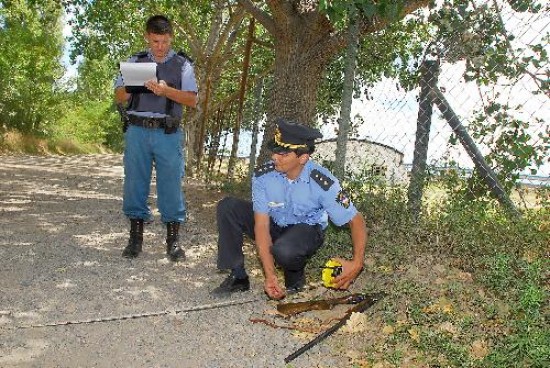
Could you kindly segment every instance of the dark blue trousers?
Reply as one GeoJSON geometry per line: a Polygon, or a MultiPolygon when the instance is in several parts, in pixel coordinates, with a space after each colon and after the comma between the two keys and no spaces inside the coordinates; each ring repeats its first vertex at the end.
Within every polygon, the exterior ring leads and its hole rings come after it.
{"type": "MultiPolygon", "coordinates": [[[[277,265],[283,269],[285,276],[285,287],[292,287],[299,279],[303,278],[304,270],[307,260],[322,246],[324,239],[324,233],[320,225],[296,224],[282,227],[271,221],[270,226],[270,231],[273,243],[271,251],[277,265]]],[[[254,240],[254,216],[252,202],[232,197],[226,197],[219,202],[217,208],[218,244],[218,254],[217,265],[219,269],[232,269],[244,267],[243,240],[244,233],[254,240]]]]}

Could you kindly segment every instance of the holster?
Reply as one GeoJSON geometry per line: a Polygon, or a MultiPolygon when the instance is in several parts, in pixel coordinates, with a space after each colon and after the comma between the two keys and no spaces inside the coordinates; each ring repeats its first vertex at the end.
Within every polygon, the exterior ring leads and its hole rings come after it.
{"type": "Polygon", "coordinates": [[[122,130],[124,134],[127,130],[129,123],[129,118],[126,110],[122,104],[116,104],[117,109],[119,113],[122,124],[122,130]]]}
{"type": "Polygon", "coordinates": [[[164,130],[165,134],[172,134],[176,132],[179,126],[179,122],[178,120],[171,117],[166,117],[166,121],[165,123],[164,130]]]}

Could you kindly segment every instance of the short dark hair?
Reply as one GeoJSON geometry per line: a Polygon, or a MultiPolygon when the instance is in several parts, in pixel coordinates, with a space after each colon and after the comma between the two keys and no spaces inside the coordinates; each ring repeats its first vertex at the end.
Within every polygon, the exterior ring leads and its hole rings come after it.
{"type": "Polygon", "coordinates": [[[154,15],[147,20],[145,29],[147,33],[150,33],[162,35],[166,34],[173,35],[173,29],[172,25],[170,21],[166,16],[162,15],[154,15]]]}

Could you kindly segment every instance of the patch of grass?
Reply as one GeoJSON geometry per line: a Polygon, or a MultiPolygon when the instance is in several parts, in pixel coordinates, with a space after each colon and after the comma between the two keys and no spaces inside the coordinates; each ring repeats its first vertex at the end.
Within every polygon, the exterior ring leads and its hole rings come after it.
{"type": "Polygon", "coordinates": [[[550,366],[550,331],[547,326],[526,326],[514,333],[499,340],[491,353],[483,362],[483,367],[517,367],[544,368],[550,366]]]}
{"type": "MultiPolygon", "coordinates": [[[[540,190],[540,200],[536,208],[524,209],[521,218],[511,218],[495,200],[490,198],[477,199],[444,192],[450,188],[443,185],[427,186],[428,190],[435,188],[436,194],[426,196],[422,216],[414,222],[408,214],[406,188],[397,186],[386,186],[366,180],[356,180],[345,183],[356,206],[365,217],[369,231],[367,254],[369,262],[363,273],[364,284],[354,286],[359,290],[387,291],[389,295],[371,312],[379,318],[372,321],[375,333],[365,337],[365,347],[359,360],[382,366],[499,367],[550,367],[549,285],[550,275],[550,203],[548,190],[540,190]]],[[[349,228],[330,225],[326,232],[325,244],[307,265],[310,279],[319,280],[320,268],[330,258],[335,256],[352,257],[352,248],[349,228]]]]}
{"type": "Polygon", "coordinates": [[[0,136],[0,153],[5,154],[19,154],[42,155],[58,154],[60,155],[83,154],[105,153],[108,152],[105,148],[99,145],[81,142],[67,138],[51,138],[39,137],[32,135],[28,135],[13,131],[9,131],[0,136]]]}
{"type": "Polygon", "coordinates": [[[386,352],[384,356],[385,360],[389,362],[391,364],[397,367],[401,366],[402,361],[404,356],[404,353],[399,348],[395,348],[395,349],[386,352]]]}
{"type": "Polygon", "coordinates": [[[452,337],[445,334],[433,332],[421,333],[421,339],[418,345],[421,350],[426,350],[430,351],[432,356],[436,356],[440,355],[444,357],[444,360],[447,365],[455,367],[474,367],[476,366],[469,356],[468,347],[461,344],[460,340],[451,338],[452,337]]]}

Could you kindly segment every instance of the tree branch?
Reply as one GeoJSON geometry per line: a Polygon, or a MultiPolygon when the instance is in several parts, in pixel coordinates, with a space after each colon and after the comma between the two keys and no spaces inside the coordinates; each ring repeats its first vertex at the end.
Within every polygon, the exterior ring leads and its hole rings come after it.
{"type": "MultiPolygon", "coordinates": [[[[363,18],[360,22],[360,37],[372,33],[380,31],[386,28],[391,22],[390,20],[377,17],[373,17],[371,20],[363,18]]],[[[325,44],[317,46],[325,49],[330,55],[338,52],[346,46],[348,37],[347,32],[348,31],[335,33],[325,44]]],[[[404,6],[401,13],[396,21],[400,21],[407,15],[421,8],[429,6],[431,0],[409,0],[404,6]]]]}
{"type": "Polygon", "coordinates": [[[240,5],[255,18],[258,22],[262,24],[270,34],[274,35],[278,33],[278,28],[272,17],[267,13],[259,8],[250,0],[237,0],[240,5]]]}
{"type": "Polygon", "coordinates": [[[237,31],[238,26],[241,22],[244,17],[245,13],[243,8],[239,7],[235,12],[231,14],[230,18],[227,23],[224,27],[222,33],[219,38],[215,49],[213,55],[216,55],[220,53],[222,47],[230,43],[226,41],[231,38],[235,38],[236,36],[235,32],[237,31]]]}

